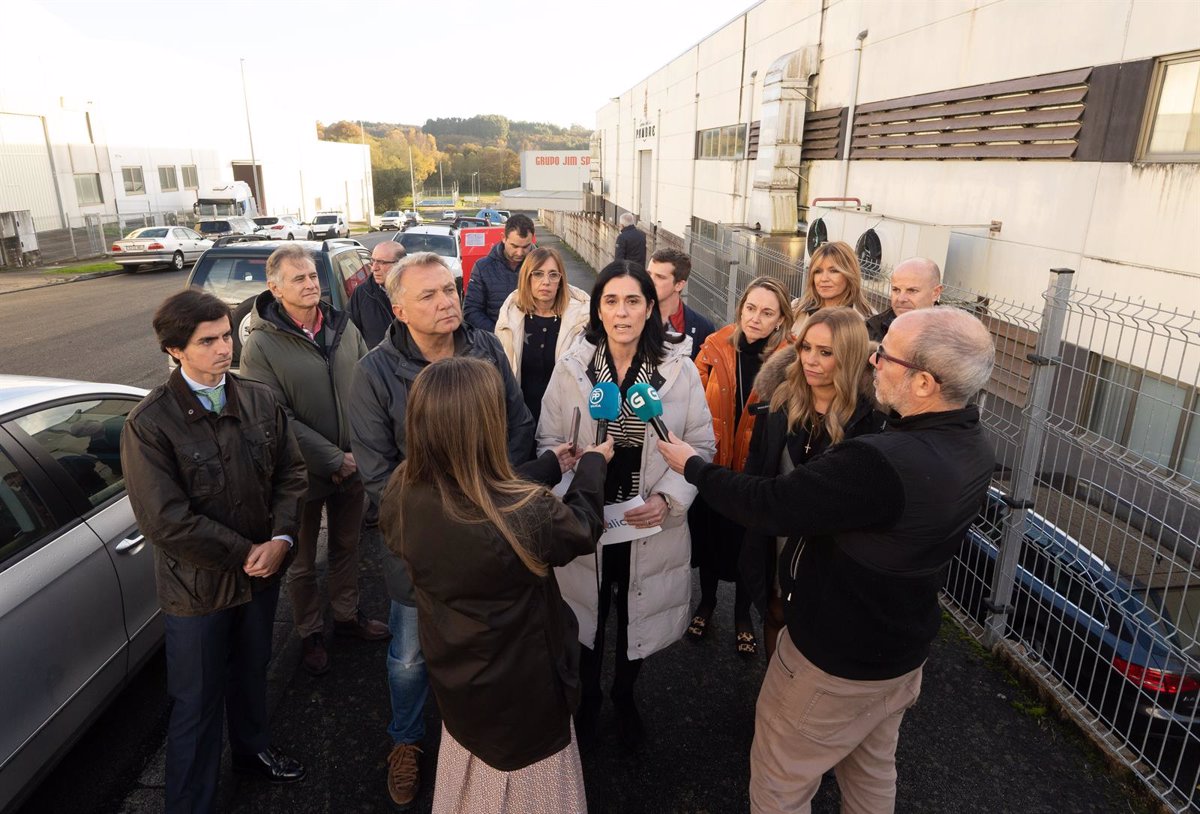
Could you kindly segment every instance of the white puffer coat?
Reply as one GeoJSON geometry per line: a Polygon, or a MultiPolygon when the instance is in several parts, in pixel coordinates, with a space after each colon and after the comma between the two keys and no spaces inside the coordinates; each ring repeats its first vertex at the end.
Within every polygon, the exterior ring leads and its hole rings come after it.
{"type": "MultiPolygon", "coordinates": [[[[645,658],[680,639],[690,618],[691,596],[690,537],[686,513],[698,490],[669,468],[657,449],[655,432],[647,424],[642,456],[641,497],[661,492],[669,497],[670,510],[660,532],[632,542],[630,565],[628,651],[629,659],[645,658]]],[[[690,342],[667,346],[667,356],[657,369],[664,380],[659,390],[663,406],[663,421],[669,429],[692,446],[705,461],[712,461],[716,448],[713,424],[699,376],[689,356],[690,342]]],[[[573,407],[581,409],[580,443],[595,439],[596,423],[589,415],[588,402],[593,385],[586,372],[595,352],[595,345],[581,338],[559,359],[545,393],[537,436],[539,454],[568,439],[573,407]]],[[[578,619],[580,642],[586,647],[594,646],[598,614],[598,586],[600,552],[576,558],[566,566],[555,569],[561,592],[578,619]]]]}
{"type": "MultiPolygon", "coordinates": [[[[517,291],[513,291],[502,304],[496,323],[495,334],[499,340],[516,377],[520,383],[522,353],[525,342],[525,314],[516,304],[517,291]]],[[[568,302],[559,327],[554,356],[557,360],[585,330],[589,319],[590,298],[586,292],[568,284],[568,302]]]]}

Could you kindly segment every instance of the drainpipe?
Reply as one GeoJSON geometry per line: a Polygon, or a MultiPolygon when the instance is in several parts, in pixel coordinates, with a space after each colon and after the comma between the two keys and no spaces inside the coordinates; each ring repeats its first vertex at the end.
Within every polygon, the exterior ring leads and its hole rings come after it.
{"type": "Polygon", "coordinates": [[[848,188],[849,160],[852,140],[861,65],[863,42],[868,35],[868,30],[863,30],[856,36],[855,57],[847,121],[847,130],[842,159],[843,165],[843,182],[842,195],[844,196],[848,188]]]}
{"type": "Polygon", "coordinates": [[[748,158],[750,129],[752,125],[753,113],[753,106],[755,91],[755,81],[758,73],[756,69],[750,73],[750,91],[749,106],[746,114],[745,127],[745,135],[743,161],[745,171],[742,221],[743,225],[748,223],[751,191],[752,168],[748,158]]]}
{"type": "MultiPolygon", "coordinates": [[[[692,133],[693,145],[693,153],[691,179],[691,190],[690,194],[688,234],[692,233],[690,220],[694,218],[695,206],[696,175],[698,160],[698,146],[697,142],[698,126],[698,112],[700,95],[697,91],[694,98],[694,121],[692,133]]],[[[690,255],[690,243],[687,250],[690,255]]]]}
{"type": "Polygon", "coordinates": [[[652,214],[653,220],[656,225],[655,230],[657,235],[659,192],[659,185],[661,182],[660,165],[661,159],[661,151],[662,111],[660,107],[657,111],[655,134],[656,138],[655,147],[655,170],[654,183],[652,188],[653,200],[652,214]]]}

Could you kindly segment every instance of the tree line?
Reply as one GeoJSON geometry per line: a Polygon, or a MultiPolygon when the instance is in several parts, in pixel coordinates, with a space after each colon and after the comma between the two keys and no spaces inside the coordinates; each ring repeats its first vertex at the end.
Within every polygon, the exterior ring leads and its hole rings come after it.
{"type": "Polygon", "coordinates": [[[567,128],[540,122],[512,121],[501,115],[489,114],[465,118],[451,117],[427,120],[423,126],[373,122],[341,121],[327,125],[317,122],[318,138],[335,142],[366,143],[370,146],[374,194],[377,210],[402,208],[402,201],[412,194],[409,170],[409,147],[412,155],[412,175],[418,188],[430,194],[441,185],[448,192],[457,181],[461,195],[470,195],[473,188],[481,194],[493,195],[519,184],[520,177],[518,152],[531,149],[573,150],[588,149],[591,131],[577,124],[567,128]]]}

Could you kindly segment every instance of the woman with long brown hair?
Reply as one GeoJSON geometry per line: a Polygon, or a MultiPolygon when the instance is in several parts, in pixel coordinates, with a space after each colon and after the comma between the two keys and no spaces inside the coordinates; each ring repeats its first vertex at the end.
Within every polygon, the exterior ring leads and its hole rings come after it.
{"type": "Polygon", "coordinates": [[[407,458],[393,474],[383,494],[380,525],[390,549],[405,560],[415,588],[421,649],[443,721],[433,812],[586,811],[583,780],[570,718],[580,698],[576,620],[560,594],[552,569],[594,550],[602,530],[604,479],[613,444],[589,448],[576,462],[574,479],[561,501],[545,488],[519,478],[507,459],[504,385],[496,369],[477,358],[452,357],[431,364],[417,376],[407,400],[407,458]]]}
{"type": "MultiPolygon", "coordinates": [[[[817,310],[798,327],[795,345],[776,354],[765,363],[755,382],[755,389],[769,404],[769,412],[756,420],[744,472],[751,475],[778,476],[802,466],[833,445],[856,436],[881,431],[884,417],[876,411],[868,366],[871,349],[864,319],[851,308],[836,307],[817,310]]],[[[745,538],[739,566],[744,585],[764,612],[764,635],[768,659],[772,654],[784,618],[779,584],[790,581],[788,573],[777,574],[777,564],[787,542],[749,533],[745,538]]]]}
{"type": "MultiPolygon", "coordinates": [[[[756,417],[750,409],[760,400],[752,385],[764,361],[782,347],[787,347],[792,320],[790,296],[783,284],[771,277],[758,277],[748,285],[737,303],[737,321],[708,336],[695,360],[714,424],[717,447],[715,463],[743,472],[756,417]]],[[[750,613],[751,597],[737,574],[737,560],[745,530],[722,515],[710,510],[704,501],[697,499],[689,510],[693,563],[699,568],[701,596],[688,628],[688,635],[698,640],[704,636],[717,602],[718,580],[735,581],[734,623],[736,652],[747,659],[757,654],[757,641],[750,613]]]]}
{"type": "Polygon", "coordinates": [[[812,253],[809,263],[804,295],[792,303],[797,326],[806,317],[822,308],[837,307],[849,307],[856,311],[864,320],[874,315],[874,311],[867,303],[863,293],[861,268],[853,248],[845,242],[837,241],[823,244],[812,253]]]}

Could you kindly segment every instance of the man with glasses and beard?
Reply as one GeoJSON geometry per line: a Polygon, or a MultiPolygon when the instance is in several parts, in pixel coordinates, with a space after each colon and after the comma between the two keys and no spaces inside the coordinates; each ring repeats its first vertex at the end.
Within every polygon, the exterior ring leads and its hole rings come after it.
{"type": "MultiPolygon", "coordinates": [[[[877,400],[893,413],[883,432],[847,440],[785,475],[772,478],[740,474],[706,462],[677,438],[658,445],[671,468],[684,474],[711,507],[758,534],[788,537],[779,568],[786,624],[759,695],[751,760],[750,798],[753,812],[800,811],[814,795],[826,770],[835,769],[845,811],[893,811],[896,787],[895,751],[903,714],[919,695],[923,665],[942,621],[937,598],[949,564],[978,512],[995,465],[994,453],[980,426],[978,407],[969,403],[990,378],[994,357],[992,337],[980,320],[955,308],[918,309],[897,317],[871,359],[877,400]]],[[[743,556],[762,557],[762,553],[743,550],[743,556]]]]}

